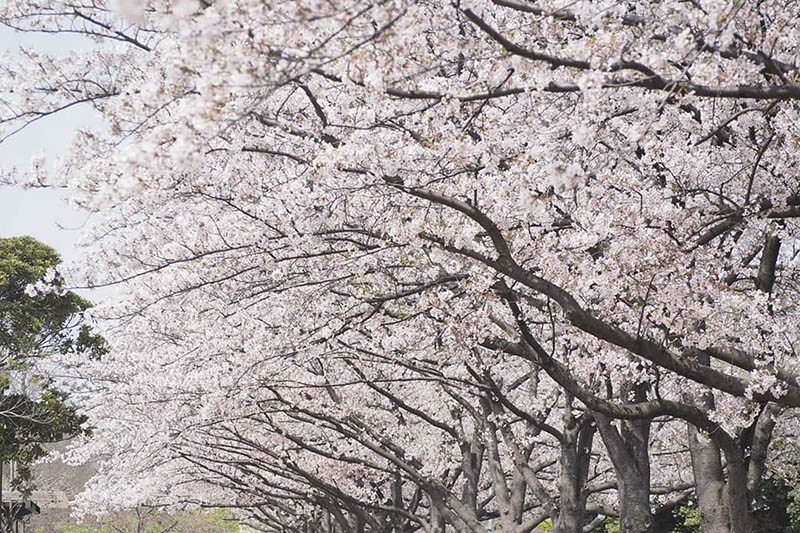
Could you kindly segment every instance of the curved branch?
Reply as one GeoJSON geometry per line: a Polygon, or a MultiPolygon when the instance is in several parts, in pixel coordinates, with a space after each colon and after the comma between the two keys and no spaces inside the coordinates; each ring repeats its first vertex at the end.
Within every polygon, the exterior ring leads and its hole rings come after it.
{"type": "MultiPolygon", "coordinates": [[[[636,87],[652,90],[672,92],[686,92],[702,97],[731,98],[740,98],[757,100],[780,99],[800,100],[800,84],[786,84],[778,86],[742,85],[723,87],[714,87],[692,83],[687,80],[673,80],[662,77],[648,67],[639,63],[625,60],[612,64],[606,72],[615,72],[623,70],[631,70],[644,74],[645,78],[626,80],[623,85],[630,87],[636,87]]],[[[594,70],[589,61],[560,57],[525,48],[509,40],[468,8],[462,11],[470,21],[511,54],[537,61],[543,62],[554,67],[564,67],[585,71],[594,70]]],[[[620,81],[608,80],[602,85],[606,87],[620,85],[620,81]]]]}
{"type": "MultiPolygon", "coordinates": [[[[513,258],[507,243],[500,230],[490,218],[473,205],[426,189],[406,187],[398,176],[383,178],[387,183],[409,194],[453,209],[465,215],[477,223],[486,231],[498,255],[497,259],[491,259],[476,251],[448,245],[436,237],[424,233],[421,237],[438,244],[447,250],[481,262],[498,272],[505,275],[532,290],[550,298],[560,306],[570,324],[591,336],[622,348],[657,365],[694,381],[740,397],[749,397],[749,380],[735,377],[705,365],[696,364],[687,357],[690,353],[680,355],[673,353],[662,345],[642,337],[631,335],[618,327],[602,320],[583,308],[569,292],[557,285],[521,267],[513,258]]],[[[754,392],[751,397],[758,402],[772,402],[791,407],[800,407],[800,387],[787,381],[785,394],[779,396],[772,392],[754,392]]],[[[751,355],[741,352],[741,356],[755,361],[751,355]]],[[[509,291],[504,283],[501,291],[509,291]]]]}

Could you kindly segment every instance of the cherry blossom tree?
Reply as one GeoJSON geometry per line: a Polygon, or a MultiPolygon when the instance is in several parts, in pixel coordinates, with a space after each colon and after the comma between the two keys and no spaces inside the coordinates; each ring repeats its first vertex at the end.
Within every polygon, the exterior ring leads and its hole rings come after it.
{"type": "Polygon", "coordinates": [[[91,105],[105,120],[106,130],[78,132],[70,155],[50,178],[39,160],[31,170],[4,174],[19,184],[69,187],[77,204],[99,213],[81,279],[87,286],[119,285],[119,296],[96,310],[113,348],[106,358],[84,365],[99,391],[85,406],[98,436],[75,453],[108,457],[84,502],[113,508],[134,501],[234,506],[270,526],[301,530],[309,520],[345,531],[380,530],[478,531],[497,518],[505,531],[530,531],[549,518],[558,532],[582,532],[598,517],[619,516],[623,531],[647,531],[658,513],[694,491],[708,531],[751,531],[751,500],[768,468],[778,468],[772,436],[794,436],[794,413],[800,402],[797,353],[798,249],[796,217],[800,216],[797,38],[800,8],[791,2],[456,1],[292,2],[160,0],[88,4],[10,2],[0,9],[0,21],[23,31],[86,33],[98,42],[92,50],[65,63],[30,49],[4,63],[3,136],[76,104],[91,105]]]}

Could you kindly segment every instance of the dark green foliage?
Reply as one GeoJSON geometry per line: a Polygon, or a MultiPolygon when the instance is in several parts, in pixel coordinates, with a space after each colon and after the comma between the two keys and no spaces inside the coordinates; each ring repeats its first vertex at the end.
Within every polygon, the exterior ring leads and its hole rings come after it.
{"type": "Polygon", "coordinates": [[[92,306],[90,302],[71,291],[63,291],[63,279],[57,273],[46,283],[48,290],[33,296],[26,294],[26,287],[39,281],[60,263],[60,258],[52,248],[29,237],[0,239],[0,360],[22,361],[30,357],[37,357],[49,353],[66,353],[89,350],[93,356],[101,356],[106,344],[99,336],[93,335],[87,327],[81,324],[82,313],[92,306]]]}
{"type": "Polygon", "coordinates": [[[67,401],[67,394],[56,389],[48,379],[33,372],[32,362],[56,353],[81,353],[91,357],[101,357],[106,350],[105,341],[83,323],[83,314],[92,304],[73,292],[64,290],[63,278],[53,270],[60,262],[58,254],[51,248],[29,237],[0,239],[0,461],[17,461],[19,475],[14,482],[17,489],[31,490],[29,465],[47,453],[44,444],[58,441],[82,432],[85,421],[67,401]],[[28,287],[38,283],[39,291],[33,291],[28,287]]]}
{"type": "Polygon", "coordinates": [[[690,505],[684,505],[674,509],[672,513],[674,521],[671,532],[676,533],[701,533],[699,509],[694,501],[690,505]]]}
{"type": "Polygon", "coordinates": [[[753,512],[754,516],[754,533],[800,533],[800,499],[794,489],[782,478],[774,476],[764,480],[761,485],[761,489],[754,500],[753,512]]]}

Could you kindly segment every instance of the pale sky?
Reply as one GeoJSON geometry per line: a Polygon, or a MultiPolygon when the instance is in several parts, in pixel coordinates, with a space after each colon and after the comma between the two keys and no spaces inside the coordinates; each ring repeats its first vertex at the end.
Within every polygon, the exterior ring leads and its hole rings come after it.
{"type": "MultiPolygon", "coordinates": [[[[63,193],[56,190],[24,190],[0,186],[0,237],[29,235],[57,249],[65,263],[74,260],[79,252],[75,246],[88,219],[88,214],[67,206],[63,200],[63,193]]],[[[92,121],[92,115],[88,108],[75,107],[51,117],[45,118],[0,144],[0,166],[4,169],[15,166],[20,169],[27,168],[33,156],[43,150],[49,160],[65,152],[76,129],[92,121]]],[[[57,36],[34,34],[20,34],[0,26],[0,49],[14,52],[22,45],[54,53],[90,47],[92,42],[82,37],[73,35],[57,36]]]]}

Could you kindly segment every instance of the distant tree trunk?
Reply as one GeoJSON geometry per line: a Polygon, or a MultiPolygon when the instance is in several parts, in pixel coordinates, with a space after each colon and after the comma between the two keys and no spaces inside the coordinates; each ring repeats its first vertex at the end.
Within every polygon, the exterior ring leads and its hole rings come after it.
{"type": "Polygon", "coordinates": [[[481,442],[476,431],[472,438],[471,442],[461,444],[462,461],[462,469],[464,474],[465,482],[462,493],[462,503],[472,509],[477,509],[477,502],[479,487],[479,483],[484,457],[485,446],[481,442]]]}

